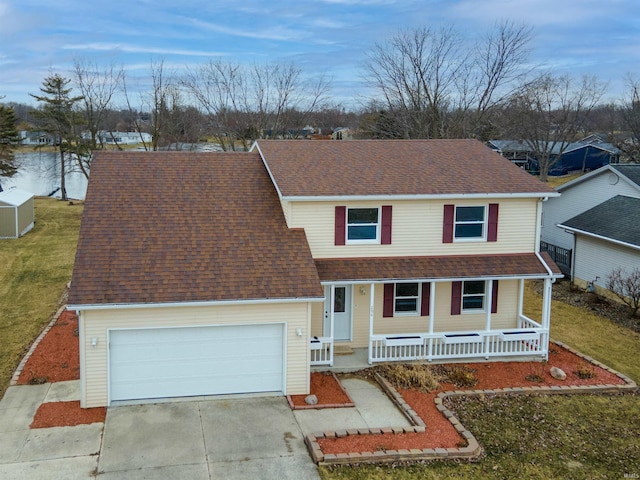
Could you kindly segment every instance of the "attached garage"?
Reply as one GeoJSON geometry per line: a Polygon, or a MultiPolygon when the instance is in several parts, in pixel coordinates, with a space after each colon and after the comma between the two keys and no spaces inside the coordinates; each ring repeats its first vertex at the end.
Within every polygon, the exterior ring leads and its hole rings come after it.
{"type": "Polygon", "coordinates": [[[284,337],[284,323],[263,324],[223,325],[188,327],[131,329],[115,329],[109,331],[109,380],[111,401],[240,393],[277,392],[283,394],[285,390],[284,337]]]}

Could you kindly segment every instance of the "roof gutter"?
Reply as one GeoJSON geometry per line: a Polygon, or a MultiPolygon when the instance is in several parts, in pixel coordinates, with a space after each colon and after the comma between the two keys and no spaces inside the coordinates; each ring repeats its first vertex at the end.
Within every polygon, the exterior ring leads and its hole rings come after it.
{"type": "Polygon", "coordinates": [[[324,296],[316,297],[284,298],[262,299],[234,300],[187,302],[146,303],[116,303],[94,304],[68,304],[67,307],[70,310],[82,311],[91,310],[108,310],[131,309],[160,308],[173,308],[202,307],[240,305],[277,304],[286,303],[296,303],[319,302],[324,300],[324,296]]]}
{"type": "Polygon", "coordinates": [[[561,195],[556,192],[536,192],[532,193],[478,193],[464,194],[460,193],[442,194],[381,195],[341,195],[331,196],[327,195],[321,196],[281,196],[282,200],[291,202],[348,201],[377,201],[400,200],[437,200],[441,199],[445,200],[476,199],[507,199],[520,198],[520,199],[557,197],[561,195]]]}

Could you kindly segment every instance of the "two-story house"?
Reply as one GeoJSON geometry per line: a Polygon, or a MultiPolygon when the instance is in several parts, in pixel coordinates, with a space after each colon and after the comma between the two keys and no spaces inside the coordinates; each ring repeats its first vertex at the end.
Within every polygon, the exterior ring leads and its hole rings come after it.
{"type": "Polygon", "coordinates": [[[548,353],[551,283],[562,274],[546,254],[539,254],[541,201],[558,194],[479,142],[471,140],[323,142],[297,141],[258,141],[249,153],[99,152],[94,157],[68,304],[79,313],[82,406],[89,407],[125,400],[254,392],[282,394],[308,394],[310,365],[332,365],[335,345],[367,349],[369,362],[411,360],[436,361],[497,358],[544,359],[548,353]],[[544,280],[541,318],[536,321],[523,315],[524,282],[529,279],[544,280]]]}

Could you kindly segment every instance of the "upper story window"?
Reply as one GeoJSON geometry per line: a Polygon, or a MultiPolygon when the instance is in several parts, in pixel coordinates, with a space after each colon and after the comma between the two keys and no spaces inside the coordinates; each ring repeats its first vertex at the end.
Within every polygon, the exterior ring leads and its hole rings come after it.
{"type": "Polygon", "coordinates": [[[479,241],[496,242],[498,238],[499,203],[491,203],[487,205],[467,206],[459,206],[452,204],[444,204],[443,243],[448,243],[470,241],[479,241]]]}
{"type": "Polygon", "coordinates": [[[420,302],[420,292],[419,283],[395,283],[394,310],[395,315],[418,315],[420,302]]]}
{"type": "Polygon", "coordinates": [[[347,208],[347,241],[357,243],[364,242],[379,243],[380,221],[379,208],[347,208]]]}
{"type": "Polygon", "coordinates": [[[485,310],[486,282],[484,281],[463,281],[462,296],[462,312],[481,312],[485,310]]]}
{"type": "Polygon", "coordinates": [[[456,206],[455,213],[454,236],[455,240],[476,240],[485,238],[485,227],[486,219],[484,206],[456,206]]]}

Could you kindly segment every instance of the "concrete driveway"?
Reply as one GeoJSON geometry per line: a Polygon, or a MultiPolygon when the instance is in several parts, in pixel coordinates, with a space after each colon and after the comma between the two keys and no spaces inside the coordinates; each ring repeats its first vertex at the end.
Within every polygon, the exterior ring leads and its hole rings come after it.
{"type": "Polygon", "coordinates": [[[9,480],[90,479],[172,479],[183,478],[193,480],[265,478],[282,479],[319,479],[316,467],[304,446],[302,432],[284,397],[275,397],[203,400],[109,407],[104,425],[97,424],[39,429],[28,428],[39,405],[44,401],[64,401],[76,396],[77,386],[72,381],[56,384],[10,387],[0,403],[0,478],[9,480]]]}
{"type": "Polygon", "coordinates": [[[148,404],[108,407],[105,423],[40,429],[29,428],[38,407],[44,402],[79,400],[79,382],[75,381],[31,386],[14,386],[9,388],[0,403],[0,480],[85,480],[98,478],[105,480],[142,480],[187,479],[191,480],[236,479],[319,479],[318,472],[304,444],[304,433],[351,428],[395,426],[409,426],[408,421],[377,386],[362,379],[343,379],[343,385],[355,403],[355,408],[291,411],[284,397],[192,398],[148,404]]]}
{"type": "Polygon", "coordinates": [[[98,464],[98,475],[105,480],[120,479],[162,479],[188,478],[193,480],[262,478],[285,479],[308,479],[319,478],[317,471],[305,447],[303,434],[284,397],[230,399],[180,402],[113,407],[108,410],[104,431],[103,443],[98,464]]]}

